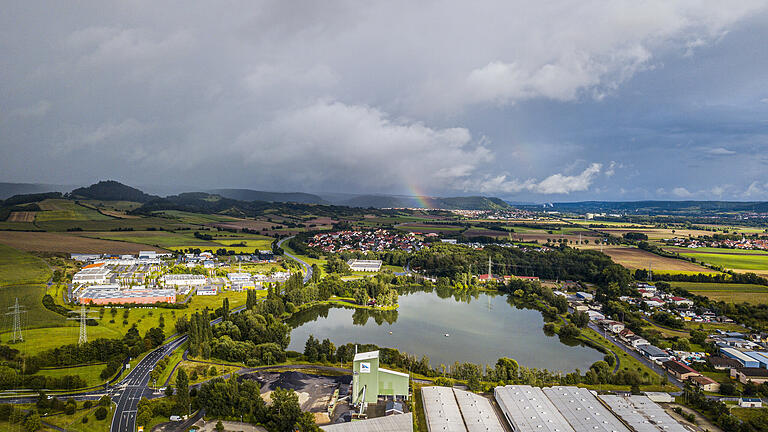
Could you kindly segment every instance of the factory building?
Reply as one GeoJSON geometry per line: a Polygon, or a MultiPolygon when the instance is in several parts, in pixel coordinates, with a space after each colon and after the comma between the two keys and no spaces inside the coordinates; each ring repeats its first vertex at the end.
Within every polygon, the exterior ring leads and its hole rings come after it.
{"type": "Polygon", "coordinates": [[[413,432],[413,417],[412,413],[402,414],[344,423],[320,426],[320,429],[326,432],[413,432]]]}
{"type": "Polygon", "coordinates": [[[448,387],[423,387],[421,390],[424,409],[428,432],[467,432],[453,389],[448,387]]]}
{"type": "Polygon", "coordinates": [[[73,284],[96,284],[103,285],[110,282],[111,271],[102,265],[84,268],[73,276],[72,281],[73,284]]]}
{"type": "Polygon", "coordinates": [[[218,291],[216,287],[213,287],[207,286],[202,288],[198,288],[196,292],[197,295],[206,296],[213,296],[217,295],[218,291]]]}
{"type": "Polygon", "coordinates": [[[455,397],[468,432],[504,432],[504,428],[501,422],[488,399],[474,393],[458,389],[453,389],[455,397]]]}
{"type": "Polygon", "coordinates": [[[165,286],[201,286],[206,284],[207,280],[206,276],[202,275],[190,274],[169,274],[162,277],[161,280],[165,286]]]}
{"type": "Polygon", "coordinates": [[[613,413],[621,417],[623,421],[636,431],[641,432],[687,432],[687,430],[674,419],[670,416],[658,405],[646,396],[633,396],[625,397],[613,395],[600,395],[600,399],[606,403],[613,413]]]}
{"type": "Polygon", "coordinates": [[[760,368],[760,362],[752,357],[748,355],[743,352],[731,347],[723,347],[719,349],[723,356],[734,359],[738,361],[746,368],[760,368]]]}
{"type": "Polygon", "coordinates": [[[606,409],[588,389],[574,387],[556,386],[549,388],[544,388],[543,392],[576,431],[617,432],[630,432],[608,409],[606,409]]]}
{"type": "Polygon", "coordinates": [[[379,367],[379,351],[370,351],[372,352],[359,353],[355,355],[353,362],[352,401],[354,405],[361,403],[376,403],[379,396],[391,396],[395,398],[400,398],[407,399],[409,394],[409,375],[405,373],[390,370],[379,367]]]}
{"type": "Polygon", "coordinates": [[[227,276],[229,280],[232,284],[239,284],[241,285],[247,283],[251,283],[252,277],[250,273],[228,273],[227,276]]]}
{"type": "Polygon", "coordinates": [[[347,263],[352,271],[367,272],[376,272],[380,271],[382,264],[382,260],[366,260],[350,259],[347,263]]]}
{"type": "Polygon", "coordinates": [[[94,304],[98,305],[115,304],[128,304],[132,303],[143,304],[153,304],[158,302],[171,303],[176,303],[176,294],[175,290],[167,289],[143,289],[121,290],[115,290],[93,289],[88,288],[81,291],[78,297],[80,304],[94,304]]]}
{"type": "Polygon", "coordinates": [[[547,397],[541,388],[524,385],[509,385],[503,387],[499,386],[494,389],[494,396],[507,421],[511,426],[514,432],[574,432],[573,428],[547,397]]]}

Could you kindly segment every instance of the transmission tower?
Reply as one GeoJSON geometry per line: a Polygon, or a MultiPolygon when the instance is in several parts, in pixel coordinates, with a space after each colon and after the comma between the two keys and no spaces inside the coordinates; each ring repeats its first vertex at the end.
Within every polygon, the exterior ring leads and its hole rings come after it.
{"type": "Polygon", "coordinates": [[[81,345],[87,342],[87,322],[90,313],[94,313],[97,311],[92,311],[87,309],[85,305],[81,305],[80,311],[70,311],[71,314],[78,314],[79,316],[74,316],[67,319],[72,320],[76,320],[80,321],[80,329],[79,334],[78,345],[81,345]]]}
{"type": "Polygon", "coordinates": [[[14,306],[8,308],[12,310],[5,315],[13,315],[13,329],[12,336],[10,342],[22,342],[23,338],[21,322],[21,314],[27,313],[19,303],[18,298],[16,298],[14,306]]]}

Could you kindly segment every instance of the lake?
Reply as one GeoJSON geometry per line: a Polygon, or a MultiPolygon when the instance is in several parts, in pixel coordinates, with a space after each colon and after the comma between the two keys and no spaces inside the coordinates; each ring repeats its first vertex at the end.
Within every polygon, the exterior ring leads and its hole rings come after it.
{"type": "Polygon", "coordinates": [[[327,338],[338,346],[349,342],[368,343],[394,348],[417,356],[428,355],[432,366],[451,365],[456,361],[493,365],[499,357],[512,357],[524,366],[567,372],[580,368],[583,372],[593,363],[603,358],[602,353],[582,345],[569,346],[561,342],[557,336],[546,336],[542,328],[544,323],[541,313],[536,310],[518,308],[509,304],[506,296],[481,293],[474,298],[465,295],[459,301],[454,297],[442,298],[435,293],[422,291],[400,296],[398,311],[378,311],[322,305],[297,313],[287,323],[293,327],[289,349],[303,352],[305,343],[310,334],[321,340],[327,338]]]}

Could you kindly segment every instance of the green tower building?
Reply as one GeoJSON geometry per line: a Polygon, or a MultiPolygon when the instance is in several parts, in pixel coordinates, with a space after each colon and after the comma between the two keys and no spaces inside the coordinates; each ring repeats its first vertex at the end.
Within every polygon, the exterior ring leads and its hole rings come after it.
{"type": "Polygon", "coordinates": [[[382,368],[379,367],[379,351],[371,351],[373,352],[359,353],[355,355],[353,363],[352,402],[354,406],[360,403],[376,403],[379,396],[386,396],[401,397],[407,400],[409,393],[409,375],[407,374],[382,368]]]}

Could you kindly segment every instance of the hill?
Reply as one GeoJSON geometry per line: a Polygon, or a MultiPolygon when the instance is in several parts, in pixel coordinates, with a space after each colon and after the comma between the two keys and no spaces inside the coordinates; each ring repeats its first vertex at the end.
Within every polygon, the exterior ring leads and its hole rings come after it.
{"type": "Polygon", "coordinates": [[[140,190],[120,183],[115,181],[110,180],[108,181],[101,181],[90,186],[76,189],[67,195],[68,198],[75,199],[88,199],[108,201],[120,201],[147,202],[157,197],[147,194],[140,190]]]}
{"type": "Polygon", "coordinates": [[[289,193],[260,191],[247,189],[216,189],[209,192],[223,197],[243,201],[287,202],[291,202],[309,204],[328,204],[321,197],[313,194],[298,192],[289,193]]]}
{"type": "Polygon", "coordinates": [[[50,184],[17,183],[16,183],[0,182],[0,201],[16,195],[25,195],[49,192],[66,192],[72,190],[73,186],[50,184]]]}
{"type": "Polygon", "coordinates": [[[404,196],[376,195],[362,195],[338,203],[352,207],[395,208],[424,208],[447,209],[484,210],[507,209],[512,208],[509,204],[499,198],[478,196],[458,197],[426,197],[404,196]]]}

